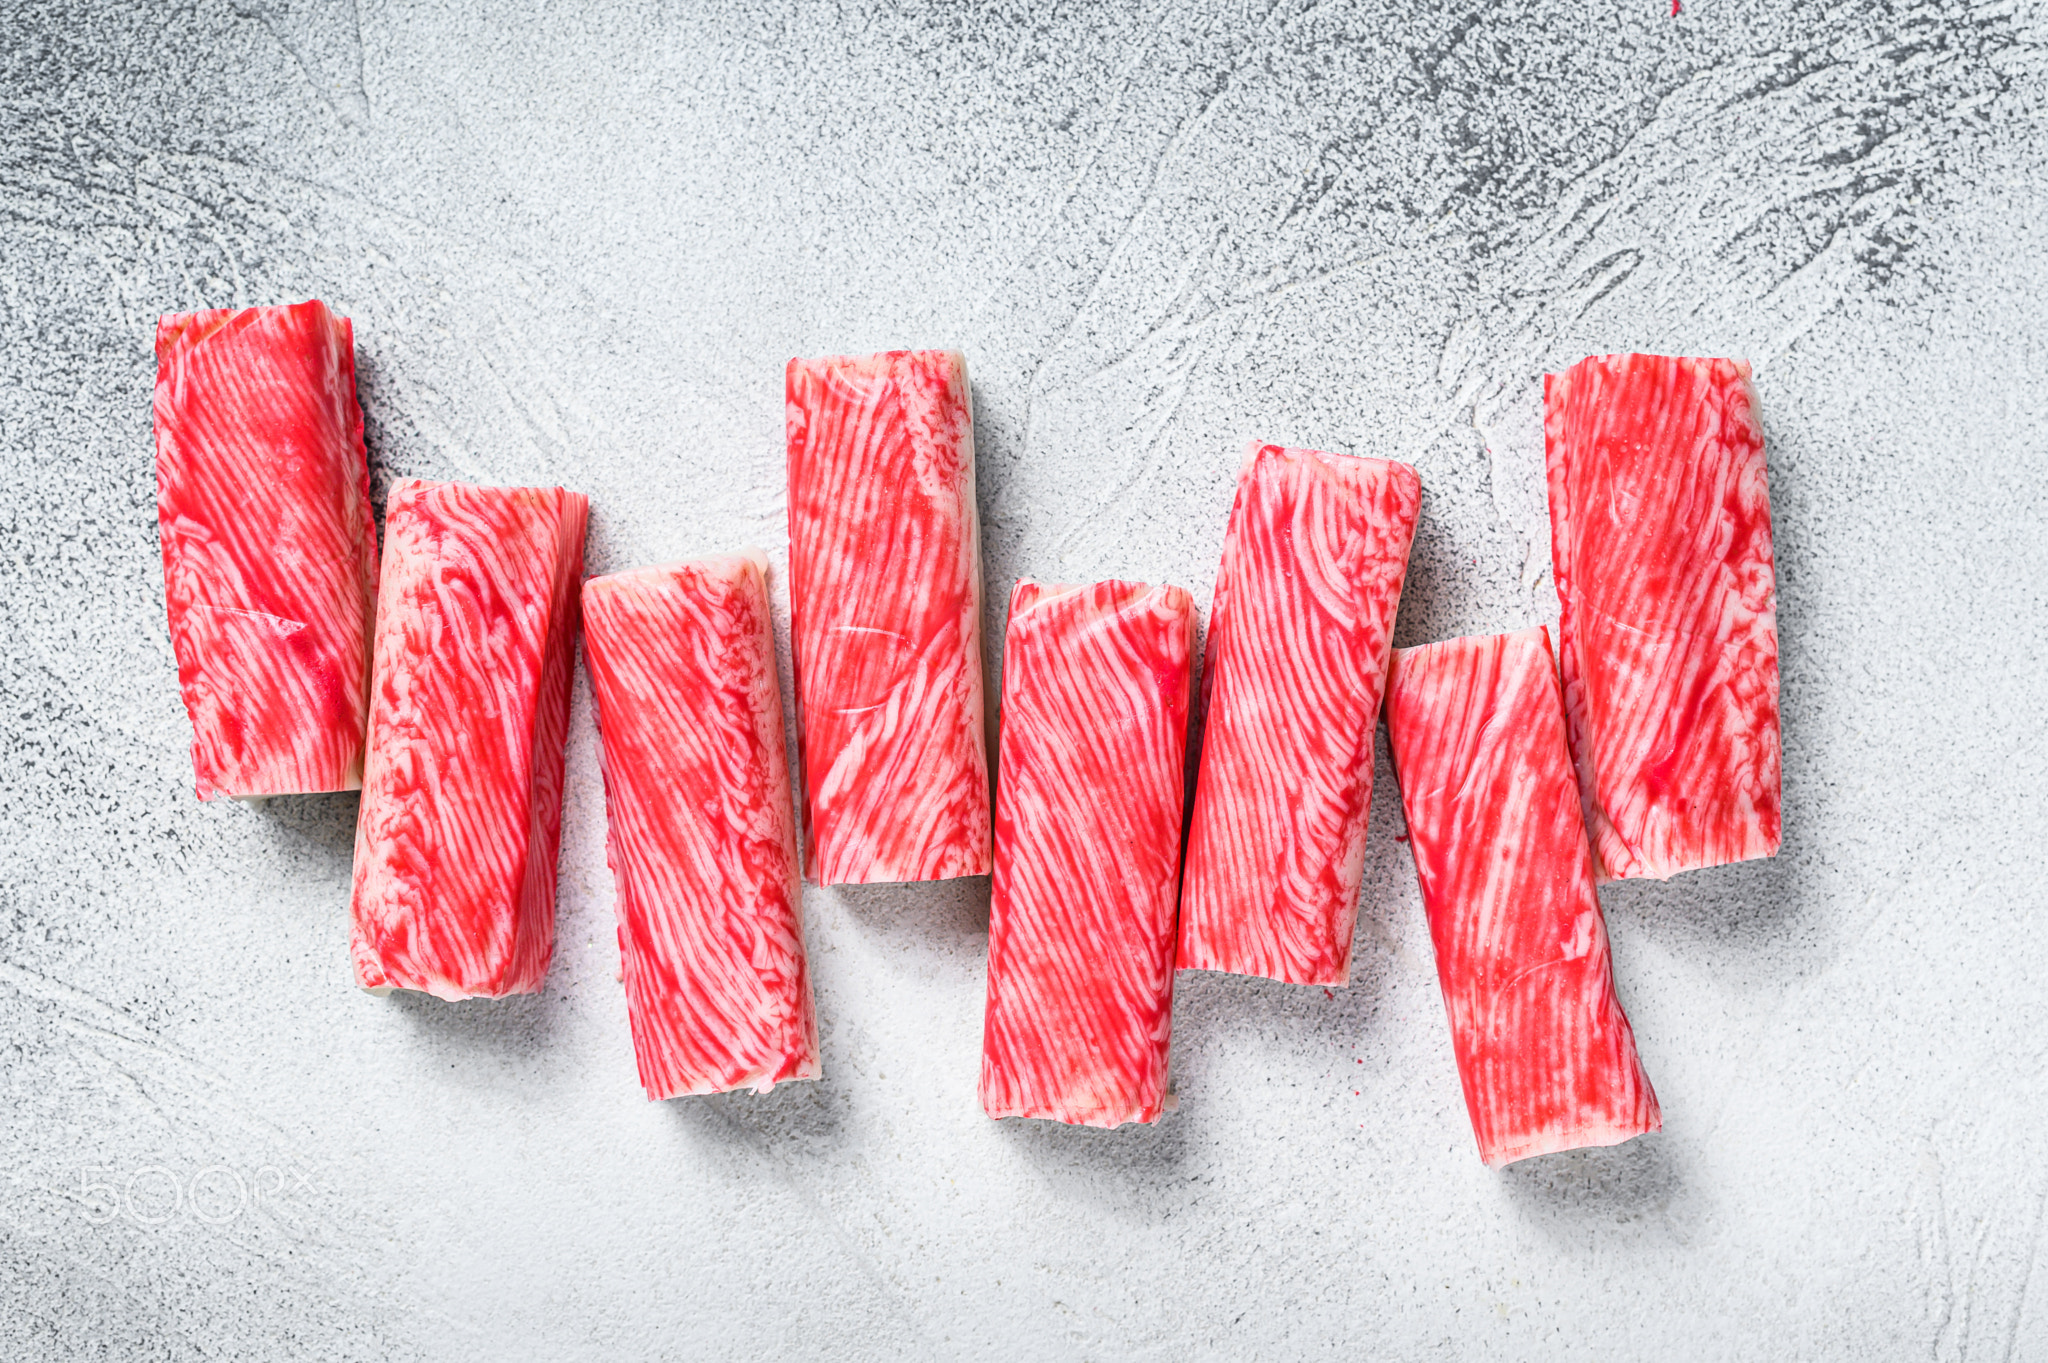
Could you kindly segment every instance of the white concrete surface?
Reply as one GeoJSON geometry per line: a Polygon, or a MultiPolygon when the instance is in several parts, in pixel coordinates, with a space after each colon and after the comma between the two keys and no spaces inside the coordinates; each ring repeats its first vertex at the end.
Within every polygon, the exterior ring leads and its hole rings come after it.
{"type": "Polygon", "coordinates": [[[0,1237],[0,1353],[10,1358],[2046,1358],[2047,814],[2048,29],[2039,0],[1715,0],[1489,4],[739,5],[203,0],[132,6],[0,3],[0,1237]],[[1180,981],[1174,1067],[1182,1108],[1155,1128],[1107,1133],[984,1121],[975,1103],[987,883],[809,894],[827,1079],[774,1093],[648,1105],[635,1085],[614,946],[593,730],[578,679],[556,969],[542,997],[460,1007],[356,992],[344,948],[352,796],[198,805],[163,617],[150,464],[151,321],[159,311],[314,296],[355,318],[378,489],[405,475],[570,484],[593,497],[592,571],[749,543],[783,554],[781,363],[793,353],[959,344],[976,378],[990,630],[1017,575],[1170,579],[1208,597],[1241,441],[1250,435],[1415,461],[1427,492],[1399,642],[1519,626],[1553,616],[1537,432],[1538,376],[1593,350],[1636,348],[1754,358],[1770,445],[1784,648],[1786,850],[1778,860],[1606,892],[1621,988],[1667,1117],[1661,1136],[1490,1172],[1474,1156],[1384,757],[1353,987],[1330,993],[1209,976],[1180,981]]]}

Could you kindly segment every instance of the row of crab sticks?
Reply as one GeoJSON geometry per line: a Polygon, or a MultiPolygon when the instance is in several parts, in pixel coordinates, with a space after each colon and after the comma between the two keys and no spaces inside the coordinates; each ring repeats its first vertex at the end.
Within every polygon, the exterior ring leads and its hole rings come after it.
{"type": "Polygon", "coordinates": [[[784,761],[765,559],[755,552],[581,580],[586,499],[568,491],[407,482],[392,492],[379,573],[347,322],[312,304],[166,318],[159,332],[158,467],[167,595],[201,798],[363,787],[351,921],[357,981],[455,999],[537,991],[550,961],[570,672],[579,616],[598,714],[626,991],[641,1079],[651,1098],[756,1087],[819,1074],[817,1029],[802,939],[799,886],[994,875],[981,1098],[986,1112],[1112,1126],[1164,1112],[1174,970],[1212,969],[1329,986],[1348,981],[1378,714],[1386,713],[1467,1104],[1489,1164],[1656,1129],[1658,1109],[1615,995],[1594,882],[1770,855],[1779,839],[1776,668],[1767,489],[1746,366],[1638,355],[1588,360],[1545,386],[1562,676],[1543,631],[1393,650],[1390,640],[1422,496],[1414,469],[1390,462],[1254,444],[1238,477],[1197,696],[1194,600],[1172,585],[1018,583],[1006,627],[998,788],[992,802],[984,719],[972,415],[964,359],[943,350],[791,361],[787,376],[790,591],[804,838],[784,761]],[[1205,735],[1191,808],[1183,809],[1191,724],[1205,735]]]}
{"type": "Polygon", "coordinates": [[[1595,881],[1608,877],[1655,876],[1774,854],[1780,843],[1780,747],[1774,579],[1765,459],[1748,367],[1737,362],[1632,355],[1590,358],[1545,383],[1545,426],[1562,667],[1545,630],[1387,649],[1419,493],[1412,471],[1308,452],[1255,450],[1241,478],[1212,613],[1208,724],[1181,901],[1180,962],[1312,984],[1346,980],[1376,712],[1386,678],[1385,715],[1468,1112],[1486,1164],[1627,1139],[1661,1127],[1661,1114],[1616,994],[1595,881]],[[1348,498],[1355,520],[1317,512],[1317,497],[1348,498]],[[1265,617],[1248,631],[1246,602],[1261,603],[1265,617]],[[1314,462],[1314,479],[1288,470],[1287,460],[1314,462]],[[1279,488],[1313,489],[1290,504],[1279,488]]]}

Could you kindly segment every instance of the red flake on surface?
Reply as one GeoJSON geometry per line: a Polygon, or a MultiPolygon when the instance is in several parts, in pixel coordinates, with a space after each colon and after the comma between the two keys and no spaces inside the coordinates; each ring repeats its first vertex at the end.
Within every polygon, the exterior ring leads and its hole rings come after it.
{"type": "Polygon", "coordinates": [[[1420,478],[1405,464],[1254,443],[1241,471],[1217,581],[1203,682],[1206,716],[1181,907],[1178,967],[1222,970],[1304,984],[1341,985],[1348,981],[1372,784],[1373,739],[1399,597],[1419,507],[1420,478]]]}
{"type": "Polygon", "coordinates": [[[591,578],[583,587],[584,652],[599,724],[608,823],[607,860],[613,872],[626,993],[640,1080],[650,1099],[751,1088],[764,1092],[780,1081],[819,1077],[818,1039],[801,926],[799,870],[764,558],[753,552],[591,578]]]}
{"type": "Polygon", "coordinates": [[[536,992],[542,987],[552,951],[564,757],[587,499],[560,489],[506,489],[411,480],[391,493],[378,609],[368,751],[355,854],[351,944],[358,982],[367,989],[413,988],[450,1000],[536,992]]]}
{"type": "Polygon", "coordinates": [[[916,881],[984,874],[990,871],[990,812],[980,639],[980,575],[970,392],[963,356],[949,351],[899,351],[876,355],[789,361],[786,386],[792,635],[802,767],[807,872],[820,884],[916,881]]]}
{"type": "Polygon", "coordinates": [[[1587,359],[1545,382],[1545,437],[1555,578],[1561,605],[1560,655],[1571,742],[1596,863],[1603,876],[1665,878],[1677,872],[1776,854],[1781,842],[1781,748],[1774,564],[1765,451],[1746,362],[1619,354],[1587,359]]]}
{"type": "Polygon", "coordinates": [[[1165,1108],[1173,978],[1174,930],[1195,623],[1193,599],[1181,588],[1109,581],[1081,587],[1024,581],[1013,592],[1006,635],[981,1100],[990,1117],[1024,1116],[1106,1127],[1155,1120],[1165,1108]]]}
{"type": "Polygon", "coordinates": [[[354,789],[362,784],[377,551],[355,376],[351,323],[316,300],[297,305],[166,315],[158,322],[154,406],[159,517],[167,610],[180,687],[193,727],[192,757],[200,799],[354,789]]]}
{"type": "Polygon", "coordinates": [[[1546,632],[1539,629],[1396,650],[1386,699],[1389,734],[1466,1103],[1482,1159],[1490,1166],[1576,1147],[1613,1144],[1661,1128],[1661,1114],[1612,983],[1610,954],[1565,737],[1561,698],[1546,632]]]}

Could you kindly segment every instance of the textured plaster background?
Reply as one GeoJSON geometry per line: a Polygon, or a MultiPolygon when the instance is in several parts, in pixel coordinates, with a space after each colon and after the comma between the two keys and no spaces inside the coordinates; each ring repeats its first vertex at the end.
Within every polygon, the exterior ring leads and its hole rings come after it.
{"type": "Polygon", "coordinates": [[[2048,1357],[2048,1094],[2048,813],[2048,342],[2048,18],[2038,2],[1657,0],[960,6],[389,3],[0,4],[0,1355],[24,1358],[547,1358],[2048,1357]],[[1783,640],[1786,850],[1777,860],[1607,890],[1619,983],[1667,1116],[1662,1135],[1489,1172],[1473,1154],[1386,758],[1381,757],[1353,986],[1335,993],[1198,974],[1179,981],[1173,1116],[1115,1133],[985,1121],[975,1106],[987,882],[808,894],[827,1079],[773,1093],[648,1105],[636,1087],[616,962],[593,731],[578,678],[555,971],[543,996],[459,1007],[353,990],[344,941],[354,796],[196,803],[156,561],[149,342],[159,311],[314,297],[354,317],[378,494],[402,475],[571,485],[592,495],[592,572],[756,542],[783,561],[781,366],[790,354],[958,344],[975,376],[989,631],[1017,575],[1212,582],[1241,441],[1252,436],[1414,461],[1426,487],[1400,642],[1552,619],[1536,396],[1541,373],[1591,351],[1636,348],[1752,357],[1770,444],[1783,640]]]}

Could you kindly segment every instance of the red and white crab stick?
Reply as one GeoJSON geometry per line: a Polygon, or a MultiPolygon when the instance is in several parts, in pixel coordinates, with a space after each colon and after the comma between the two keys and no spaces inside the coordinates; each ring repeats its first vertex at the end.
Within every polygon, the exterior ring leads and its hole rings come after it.
{"type": "Polygon", "coordinates": [[[296,305],[167,315],[159,321],[154,405],[159,516],[167,609],[181,690],[192,724],[194,777],[200,799],[344,790],[362,785],[377,551],[355,378],[352,326],[316,300],[296,305]]]}
{"type": "Polygon", "coordinates": [[[450,1000],[538,992],[551,960],[566,736],[587,507],[585,496],[560,489],[496,488],[412,480],[397,486],[390,497],[377,620],[368,755],[356,842],[351,942],[358,983],[374,991],[409,988],[450,1000]]]}
{"type": "Polygon", "coordinates": [[[990,870],[990,814],[980,633],[981,588],[970,393],[963,356],[951,351],[900,351],[868,356],[790,360],[786,380],[791,615],[809,874],[820,884],[919,881],[985,874],[990,870]]]}
{"type": "Polygon", "coordinates": [[[1022,1116],[1105,1127],[1155,1120],[1165,1108],[1173,978],[1174,931],[1195,619],[1192,597],[1182,588],[1109,581],[1081,587],[1024,581],[1013,592],[1005,649],[981,1101],[989,1117],[1022,1116]]]}
{"type": "Polygon", "coordinates": [[[1396,462],[1253,444],[1241,472],[1215,591],[1203,685],[1207,705],[1181,907],[1178,965],[1319,985],[1347,983],[1373,776],[1373,743],[1396,612],[1419,508],[1420,482],[1413,468],[1396,462]]]}
{"type": "Polygon", "coordinates": [[[796,836],[763,555],[749,552],[595,577],[583,585],[584,647],[598,718],[624,980],[640,1081],[650,1100],[749,1088],[764,1092],[780,1081],[819,1077],[818,1038],[802,933],[796,836]]]}
{"type": "Polygon", "coordinates": [[[1594,851],[1603,876],[1663,878],[1682,871],[1776,854],[1781,840],[1781,748],[1774,561],[1765,451],[1748,364],[1744,362],[1634,354],[1592,357],[1545,381],[1545,436],[1555,580],[1561,604],[1560,654],[1571,741],[1594,851]]]}
{"type": "Polygon", "coordinates": [[[1559,685],[1546,631],[1534,629],[1506,635],[1464,638],[1396,651],[1389,674],[1387,717],[1397,776],[1429,924],[1460,1077],[1480,1155],[1488,1166],[1582,1146],[1611,1145],[1661,1128],[1661,1114],[1612,983],[1610,954],[1566,742],[1559,685]]]}

